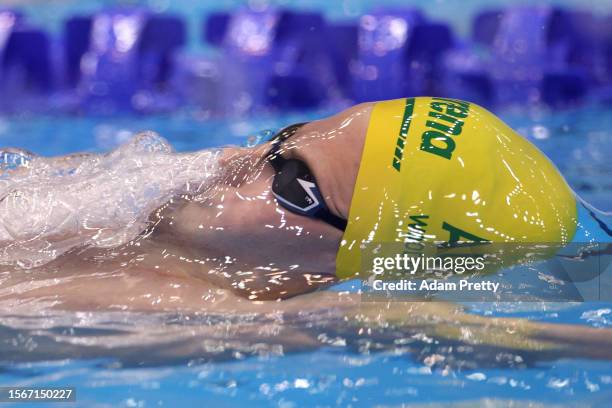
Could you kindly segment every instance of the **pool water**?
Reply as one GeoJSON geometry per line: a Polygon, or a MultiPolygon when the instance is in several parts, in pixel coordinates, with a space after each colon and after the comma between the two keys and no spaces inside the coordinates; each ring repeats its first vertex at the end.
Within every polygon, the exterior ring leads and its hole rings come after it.
{"type": "MultiPolygon", "coordinates": [[[[140,314],[127,312],[50,313],[36,317],[15,316],[5,310],[0,312],[0,385],[77,387],[77,402],[65,406],[101,407],[264,406],[292,407],[303,406],[444,406],[451,403],[466,407],[485,403],[489,406],[557,406],[561,405],[606,406],[612,398],[612,362],[560,357],[550,353],[516,352],[428,337],[414,328],[408,333],[385,331],[357,339],[335,337],[336,320],[320,316],[307,316],[298,321],[273,315],[263,322],[249,316],[140,314]],[[309,330],[320,343],[318,347],[288,349],[278,346],[275,340],[297,328],[309,330]],[[257,340],[235,338],[225,343],[216,331],[229,329],[235,324],[259,329],[257,340]],[[197,350],[207,350],[205,359],[197,350]]],[[[252,143],[259,130],[322,117],[331,112],[314,112],[240,120],[210,118],[198,112],[182,112],[170,116],[94,118],[27,116],[0,119],[0,146],[21,147],[43,155],[59,155],[76,151],[106,151],[124,142],[140,130],[151,129],[165,136],[179,152],[223,145],[252,143]]],[[[576,192],[599,209],[612,210],[612,116],[605,107],[591,106],[572,111],[498,112],[510,125],[529,138],[554,161],[576,192]]],[[[575,304],[530,303],[478,304],[468,305],[472,314],[520,317],[537,321],[585,325],[593,327],[612,327],[612,303],[596,302],[575,304]]]]}

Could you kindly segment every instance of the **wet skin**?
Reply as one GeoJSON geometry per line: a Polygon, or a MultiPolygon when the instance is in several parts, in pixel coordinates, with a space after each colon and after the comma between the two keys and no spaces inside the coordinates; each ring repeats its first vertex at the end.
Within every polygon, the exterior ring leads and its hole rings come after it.
{"type": "MultiPolygon", "coordinates": [[[[271,194],[271,187],[274,171],[264,157],[270,148],[270,142],[253,149],[231,148],[224,152],[222,166],[232,169],[214,198],[201,202],[178,199],[152,216],[151,221],[156,225],[151,236],[151,246],[164,248],[173,243],[180,255],[189,260],[216,259],[204,265],[196,262],[187,268],[190,275],[201,277],[218,285],[229,288],[250,299],[267,300],[285,298],[310,291],[335,281],[335,258],[342,236],[341,231],[319,220],[294,214],[281,207],[271,194]]],[[[361,104],[329,118],[307,124],[283,144],[282,155],[287,158],[298,158],[308,165],[315,177],[327,205],[332,213],[346,219],[360,162],[372,104],[361,104]]]]}
{"type": "MultiPolygon", "coordinates": [[[[463,329],[468,327],[475,342],[522,349],[575,346],[579,342],[598,346],[585,348],[582,354],[612,355],[611,331],[579,327],[535,323],[518,319],[494,319],[466,314],[460,306],[443,303],[395,302],[362,304],[358,295],[323,291],[305,294],[334,282],[335,256],[343,233],[321,221],[296,215],[283,209],[271,195],[271,184],[274,172],[264,158],[270,147],[268,143],[254,148],[226,148],[223,152],[221,165],[230,171],[216,187],[216,194],[203,200],[178,196],[149,216],[151,227],[130,244],[109,250],[84,248],[72,251],[41,267],[26,271],[15,269],[0,274],[0,310],[16,313],[37,313],[45,309],[163,311],[191,313],[255,313],[266,315],[271,313],[298,314],[303,311],[327,313],[331,310],[341,317],[357,321],[365,327],[386,322],[405,327],[418,327],[433,335],[456,339],[465,336],[463,329]],[[289,298],[281,302],[269,302],[289,298]]],[[[284,144],[282,155],[304,160],[315,176],[328,206],[335,215],[347,218],[364,142],[372,104],[361,104],[329,118],[307,124],[284,144]]]]}
{"type": "MultiPolygon", "coordinates": [[[[219,288],[224,290],[222,298],[246,298],[250,300],[270,300],[283,299],[312,291],[335,281],[335,257],[342,235],[341,231],[321,221],[291,213],[280,206],[270,192],[274,171],[265,158],[270,142],[253,148],[224,148],[220,163],[225,175],[214,187],[215,194],[201,200],[196,197],[176,197],[150,215],[150,228],[129,244],[114,249],[82,248],[75,249],[36,269],[23,271],[16,267],[10,273],[2,275],[0,298],[11,299],[53,298],[54,305],[66,308],[97,307],[146,308],[151,299],[171,297],[173,303],[196,305],[219,288]],[[175,289],[165,290],[177,282],[197,289],[204,294],[193,299],[193,292],[183,293],[175,289]]],[[[346,219],[358,169],[372,104],[361,104],[325,119],[308,123],[282,145],[282,155],[287,158],[298,158],[306,162],[317,180],[321,192],[330,211],[346,219]]]]}

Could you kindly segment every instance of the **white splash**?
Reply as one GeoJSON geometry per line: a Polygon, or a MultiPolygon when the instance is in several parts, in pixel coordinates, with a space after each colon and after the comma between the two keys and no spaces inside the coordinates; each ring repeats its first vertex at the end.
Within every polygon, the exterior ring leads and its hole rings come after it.
{"type": "Polygon", "coordinates": [[[81,154],[55,158],[38,157],[24,151],[0,149],[0,265],[18,264],[22,268],[41,266],[73,248],[86,247],[112,248],[129,242],[145,229],[150,214],[177,194],[198,194],[215,179],[219,171],[218,161],[219,149],[182,154],[174,153],[168,142],[153,132],[139,134],[107,155],[81,154]]]}

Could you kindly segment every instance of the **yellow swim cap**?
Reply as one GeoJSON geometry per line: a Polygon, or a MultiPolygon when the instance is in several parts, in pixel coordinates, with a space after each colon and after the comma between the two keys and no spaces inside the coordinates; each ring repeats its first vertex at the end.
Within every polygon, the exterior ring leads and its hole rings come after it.
{"type": "Polygon", "coordinates": [[[482,107],[462,101],[442,98],[419,97],[380,102],[373,107],[359,171],[352,199],[347,227],[336,260],[336,273],[341,279],[359,275],[361,267],[361,250],[369,243],[462,242],[490,241],[495,242],[568,243],[575,233],[577,212],[574,194],[556,168],[536,147],[482,107]]]}

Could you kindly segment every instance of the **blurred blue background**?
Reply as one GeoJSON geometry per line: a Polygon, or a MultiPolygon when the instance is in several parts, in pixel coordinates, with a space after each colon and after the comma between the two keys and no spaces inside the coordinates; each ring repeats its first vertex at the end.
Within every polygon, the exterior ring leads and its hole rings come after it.
{"type": "Polygon", "coordinates": [[[469,100],[493,108],[527,104],[557,108],[594,102],[612,103],[612,2],[595,2],[587,9],[581,1],[532,2],[482,1],[368,1],[364,0],[326,1],[230,1],[197,2],[185,0],[111,1],[90,0],[2,1],[0,15],[0,110],[6,114],[23,112],[109,114],[129,112],[165,113],[187,108],[222,117],[276,111],[333,108],[358,102],[418,95],[441,95],[469,100]]]}

